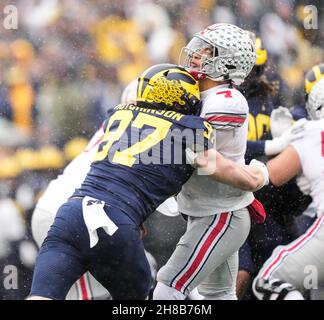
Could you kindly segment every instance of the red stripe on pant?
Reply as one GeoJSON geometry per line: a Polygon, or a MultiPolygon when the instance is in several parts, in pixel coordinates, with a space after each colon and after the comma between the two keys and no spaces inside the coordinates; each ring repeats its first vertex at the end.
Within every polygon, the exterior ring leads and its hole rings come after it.
{"type": "Polygon", "coordinates": [[[262,273],[261,278],[267,278],[276,266],[277,264],[280,265],[281,261],[280,261],[285,253],[288,253],[288,255],[294,250],[304,244],[306,240],[310,239],[315,233],[319,227],[320,224],[323,219],[323,216],[322,218],[318,218],[314,223],[310,230],[295,244],[292,247],[284,248],[279,252],[277,258],[270,264],[266,270],[262,273]]]}
{"type": "Polygon", "coordinates": [[[89,300],[89,297],[86,286],[86,278],[85,274],[79,279],[80,283],[81,290],[82,300],[89,300]]]}
{"type": "Polygon", "coordinates": [[[203,244],[200,249],[196,257],[189,268],[185,273],[177,282],[175,286],[175,287],[178,291],[182,292],[181,289],[192,276],[201,263],[204,258],[206,253],[212,244],[215,239],[220,233],[224,227],[227,220],[228,215],[228,211],[227,213],[222,213],[218,222],[214,229],[212,230],[203,244]]]}

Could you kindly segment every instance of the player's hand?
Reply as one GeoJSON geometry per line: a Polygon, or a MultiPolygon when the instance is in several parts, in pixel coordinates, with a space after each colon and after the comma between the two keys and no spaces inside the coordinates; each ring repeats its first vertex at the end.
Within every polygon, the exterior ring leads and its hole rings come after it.
{"type": "Polygon", "coordinates": [[[250,163],[249,162],[249,166],[259,169],[262,174],[264,180],[263,181],[263,185],[262,185],[258,188],[260,189],[264,186],[269,184],[269,173],[267,168],[265,164],[255,159],[252,159],[250,163]]]}
{"type": "Polygon", "coordinates": [[[293,117],[288,108],[286,108],[281,106],[273,110],[270,117],[270,128],[273,139],[274,138],[280,137],[288,128],[292,126],[294,122],[293,117]]]}
{"type": "Polygon", "coordinates": [[[276,155],[283,151],[286,147],[294,141],[299,139],[303,137],[304,132],[304,128],[306,121],[306,119],[301,119],[288,128],[280,137],[275,138],[272,140],[267,140],[265,143],[265,155],[269,156],[276,155]]]}

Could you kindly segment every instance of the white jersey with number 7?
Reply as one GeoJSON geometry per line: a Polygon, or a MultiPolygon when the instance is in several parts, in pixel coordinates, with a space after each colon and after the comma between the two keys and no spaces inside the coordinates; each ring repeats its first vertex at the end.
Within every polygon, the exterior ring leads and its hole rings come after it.
{"type": "MultiPolygon", "coordinates": [[[[245,160],[244,156],[246,151],[248,128],[248,114],[249,110],[247,101],[243,95],[236,89],[229,86],[229,84],[223,84],[200,93],[203,103],[201,116],[210,122],[216,130],[216,148],[224,157],[233,161],[239,164],[245,164],[245,160]]],[[[199,175],[197,169],[183,187],[177,198],[180,212],[192,216],[204,216],[213,215],[225,212],[239,210],[246,207],[252,203],[254,199],[253,193],[243,191],[237,188],[214,181],[207,176],[199,175]]]]}

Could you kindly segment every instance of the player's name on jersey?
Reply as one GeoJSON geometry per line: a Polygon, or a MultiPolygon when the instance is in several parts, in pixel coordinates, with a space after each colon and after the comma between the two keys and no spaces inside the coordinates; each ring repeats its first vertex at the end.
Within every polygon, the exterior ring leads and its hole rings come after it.
{"type": "Polygon", "coordinates": [[[124,105],[126,104],[120,104],[113,108],[116,110],[126,110],[137,111],[141,112],[155,114],[153,115],[163,116],[170,119],[174,120],[179,121],[185,116],[181,114],[174,111],[160,110],[151,109],[139,107],[132,104],[124,105]]]}

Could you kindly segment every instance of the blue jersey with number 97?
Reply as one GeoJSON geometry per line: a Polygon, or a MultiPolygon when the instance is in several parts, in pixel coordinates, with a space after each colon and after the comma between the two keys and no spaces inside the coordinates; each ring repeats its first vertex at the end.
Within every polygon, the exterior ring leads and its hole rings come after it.
{"type": "Polygon", "coordinates": [[[118,208],[127,214],[132,220],[138,224],[142,223],[157,207],[169,197],[178,193],[183,185],[190,177],[194,169],[186,160],[185,151],[188,147],[196,151],[201,151],[213,147],[214,139],[211,125],[202,118],[195,116],[185,115],[172,111],[148,109],[138,107],[130,104],[117,106],[108,112],[108,117],[103,125],[105,133],[102,141],[99,145],[89,171],[81,187],[75,191],[74,196],[89,196],[104,201],[107,205],[118,208]]]}

